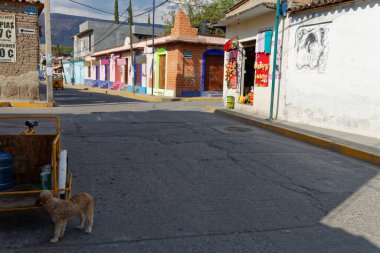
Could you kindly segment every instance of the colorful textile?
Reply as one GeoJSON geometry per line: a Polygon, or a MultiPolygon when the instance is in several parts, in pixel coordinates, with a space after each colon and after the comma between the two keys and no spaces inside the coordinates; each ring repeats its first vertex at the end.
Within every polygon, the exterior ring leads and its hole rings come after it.
{"type": "Polygon", "coordinates": [[[256,39],[256,53],[263,52],[264,52],[264,33],[258,33],[256,39]]]}
{"type": "Polygon", "coordinates": [[[273,31],[266,31],[265,34],[265,47],[264,51],[266,54],[270,54],[271,52],[272,39],[273,31]]]}

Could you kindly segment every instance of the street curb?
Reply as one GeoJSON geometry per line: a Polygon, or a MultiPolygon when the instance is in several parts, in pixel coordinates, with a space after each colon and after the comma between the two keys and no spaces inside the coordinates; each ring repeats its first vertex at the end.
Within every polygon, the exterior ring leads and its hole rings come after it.
{"type": "Polygon", "coordinates": [[[65,88],[72,88],[82,90],[86,90],[91,92],[98,93],[120,96],[138,100],[154,102],[172,102],[183,101],[187,102],[194,101],[222,101],[222,98],[195,97],[193,98],[180,98],[178,97],[174,98],[166,97],[168,98],[154,97],[150,97],[145,95],[133,94],[127,92],[121,91],[107,90],[98,88],[94,88],[85,86],[77,85],[64,85],[65,88]]]}
{"type": "Polygon", "coordinates": [[[11,107],[30,108],[45,108],[56,107],[56,105],[55,103],[51,103],[35,101],[30,102],[26,101],[27,102],[15,101],[11,101],[9,102],[0,102],[0,107],[11,107]]]}
{"type": "Polygon", "coordinates": [[[275,124],[269,121],[242,114],[224,109],[216,109],[215,112],[217,114],[224,115],[249,124],[277,133],[286,137],[294,139],[337,152],[342,154],[348,156],[371,163],[376,165],[380,165],[380,155],[371,152],[366,150],[344,144],[314,135],[305,133],[288,128],[286,126],[275,124]]]}

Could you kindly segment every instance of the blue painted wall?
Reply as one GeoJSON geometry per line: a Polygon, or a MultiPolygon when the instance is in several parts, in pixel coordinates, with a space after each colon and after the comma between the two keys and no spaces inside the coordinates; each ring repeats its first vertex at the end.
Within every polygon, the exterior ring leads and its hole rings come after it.
{"type": "Polygon", "coordinates": [[[83,61],[76,61],[74,62],[64,62],[63,64],[64,70],[64,74],[67,81],[67,83],[72,84],[70,83],[81,85],[85,84],[84,83],[84,72],[85,70],[83,61]]]}

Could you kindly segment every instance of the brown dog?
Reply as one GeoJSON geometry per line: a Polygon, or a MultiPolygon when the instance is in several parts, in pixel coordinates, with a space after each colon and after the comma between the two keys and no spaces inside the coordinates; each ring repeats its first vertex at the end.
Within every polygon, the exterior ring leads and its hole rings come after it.
{"type": "Polygon", "coordinates": [[[56,243],[58,239],[63,237],[67,223],[70,218],[76,217],[80,217],[80,225],[76,227],[79,229],[83,229],[86,217],[88,221],[88,226],[85,233],[91,233],[92,231],[94,212],[94,198],[86,193],[80,193],[74,196],[69,200],[64,200],[54,197],[50,191],[42,191],[39,197],[36,202],[36,205],[42,205],[46,208],[55,224],[55,228],[54,237],[49,241],[52,243],[56,243]]]}

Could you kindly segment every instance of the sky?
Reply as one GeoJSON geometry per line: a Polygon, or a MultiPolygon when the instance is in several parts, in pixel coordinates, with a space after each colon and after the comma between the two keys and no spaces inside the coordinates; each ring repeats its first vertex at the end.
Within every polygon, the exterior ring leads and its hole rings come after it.
{"type": "MultiPolygon", "coordinates": [[[[100,12],[80,5],[72,2],[68,0],[51,0],[51,13],[57,13],[88,17],[104,19],[113,20],[114,18],[113,14],[109,14],[100,12]]],[[[74,0],[77,2],[92,6],[105,11],[113,13],[114,11],[114,0],[74,0]]],[[[146,9],[151,9],[153,5],[153,0],[132,0],[132,6],[134,11],[133,15],[136,15],[146,11],[146,9]]],[[[157,9],[155,21],[158,25],[163,23],[162,18],[169,10],[172,7],[176,5],[174,4],[167,3],[157,9]]],[[[125,20],[126,16],[125,13],[127,8],[129,4],[129,0],[119,0],[119,14],[124,12],[124,16],[120,16],[120,20],[125,20]]],[[[146,14],[134,19],[134,21],[147,22],[147,14],[146,14]]],[[[156,0],[156,5],[161,3],[165,0],[156,0]]],[[[151,15],[151,21],[152,19],[152,13],[151,15]]]]}

